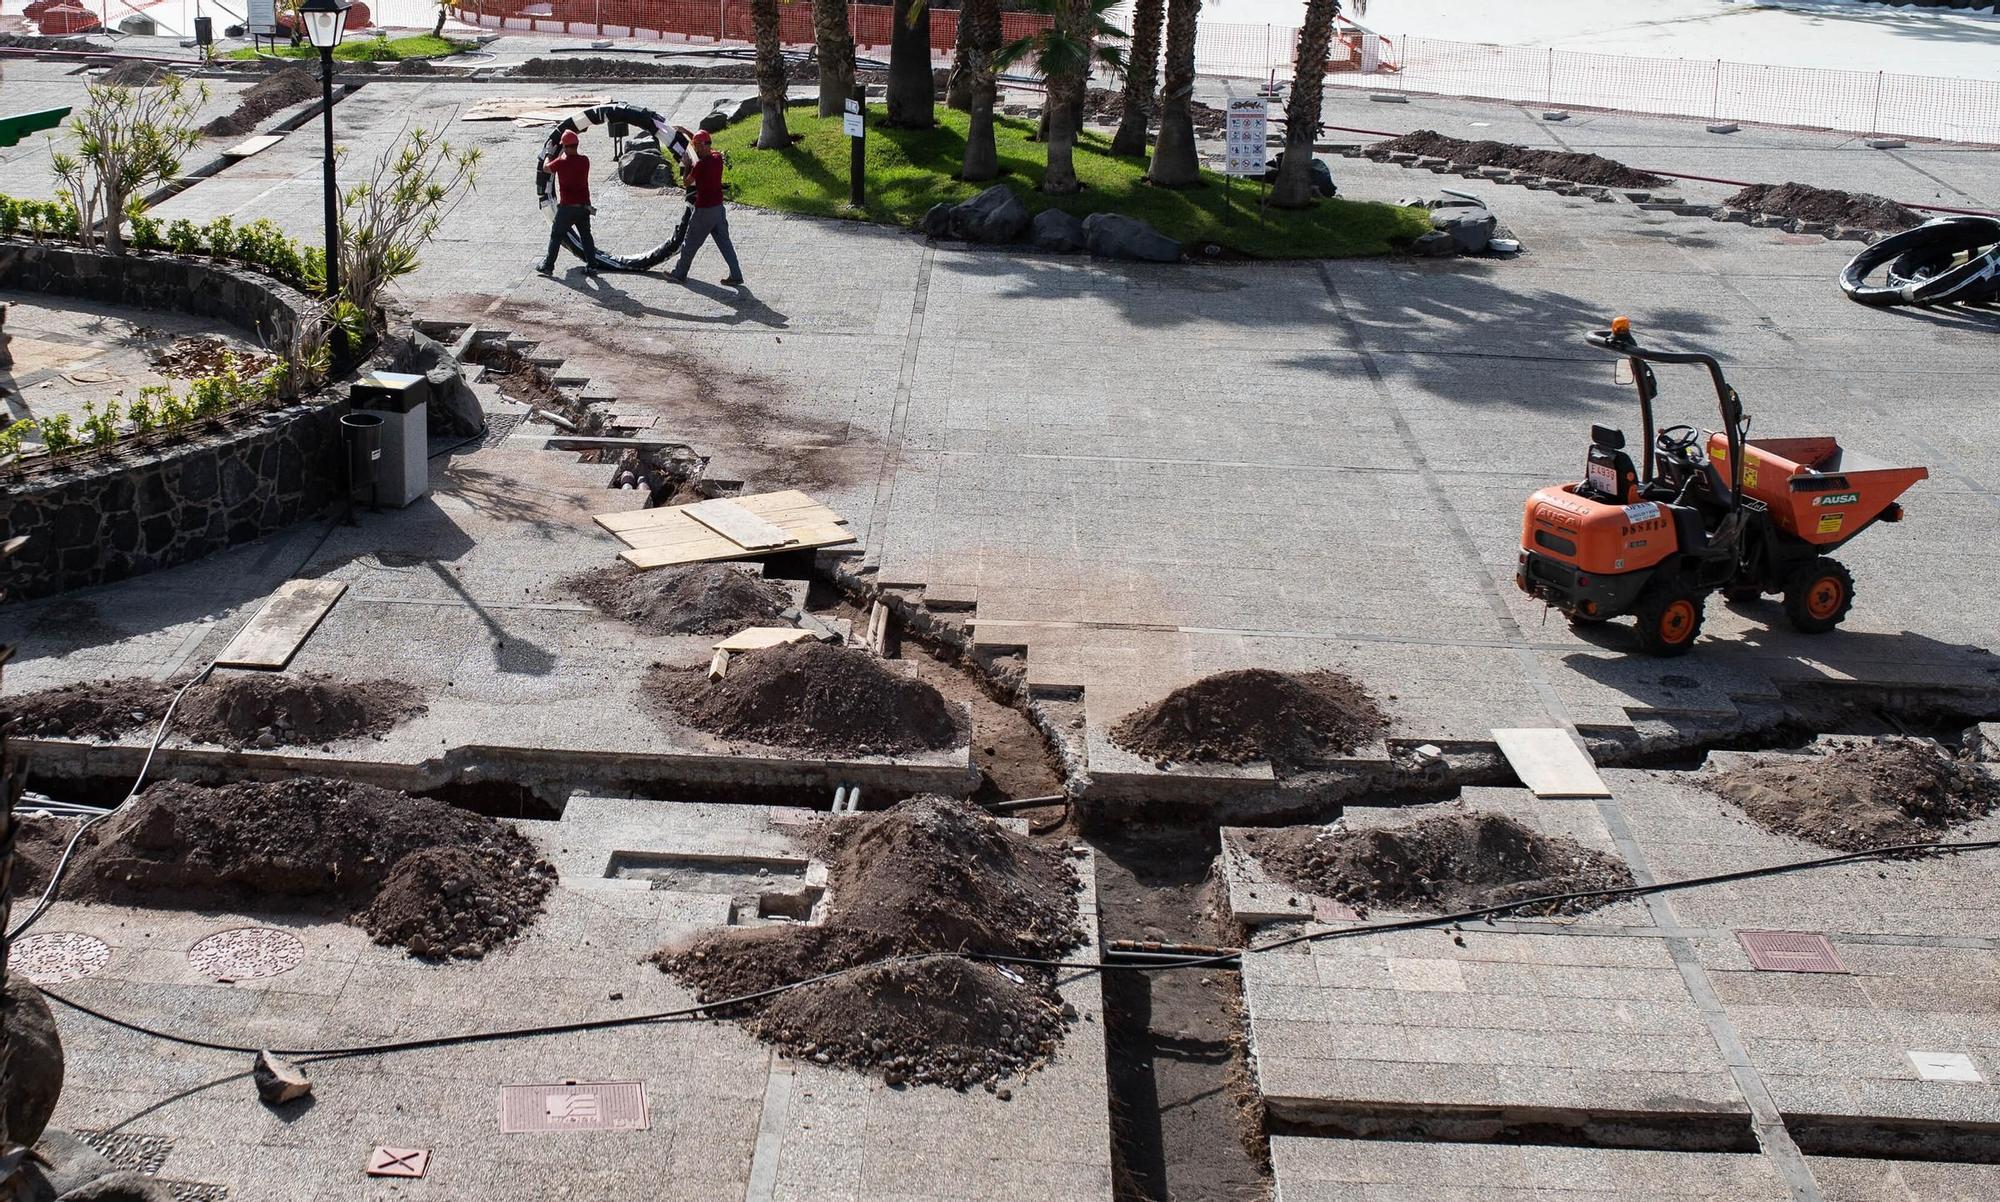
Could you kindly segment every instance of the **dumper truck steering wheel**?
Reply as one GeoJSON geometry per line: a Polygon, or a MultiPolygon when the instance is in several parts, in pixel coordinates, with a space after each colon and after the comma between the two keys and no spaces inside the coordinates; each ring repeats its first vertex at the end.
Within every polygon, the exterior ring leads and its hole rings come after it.
{"type": "MultiPolygon", "coordinates": [[[[1680,458],[1688,458],[1693,448],[1700,438],[1700,432],[1690,425],[1684,424],[1677,424],[1660,429],[1656,436],[1656,445],[1662,452],[1680,458]]],[[[1696,455],[1692,457],[1698,460],[1700,456],[1696,455]]]]}

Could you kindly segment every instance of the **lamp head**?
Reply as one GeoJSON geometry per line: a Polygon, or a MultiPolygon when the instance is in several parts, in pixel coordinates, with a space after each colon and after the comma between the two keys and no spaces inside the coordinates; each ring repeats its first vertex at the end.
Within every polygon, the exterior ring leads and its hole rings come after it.
{"type": "Polygon", "coordinates": [[[298,9],[299,16],[305,25],[308,39],[314,47],[323,50],[330,50],[338,46],[343,36],[350,4],[347,0],[303,0],[298,9]]]}

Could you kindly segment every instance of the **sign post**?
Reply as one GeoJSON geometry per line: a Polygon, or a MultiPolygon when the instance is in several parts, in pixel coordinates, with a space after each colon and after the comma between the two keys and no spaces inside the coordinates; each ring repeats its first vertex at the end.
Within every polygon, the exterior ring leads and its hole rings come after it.
{"type": "Polygon", "coordinates": [[[1238,176],[1263,176],[1267,169],[1267,142],[1268,102],[1262,97],[1232,98],[1228,101],[1225,118],[1225,184],[1224,217],[1228,220],[1228,179],[1238,176]]]}
{"type": "Polygon", "coordinates": [[[859,210],[864,204],[865,155],[864,87],[857,84],[851,97],[844,102],[843,127],[851,145],[850,170],[850,205],[859,210]]]}

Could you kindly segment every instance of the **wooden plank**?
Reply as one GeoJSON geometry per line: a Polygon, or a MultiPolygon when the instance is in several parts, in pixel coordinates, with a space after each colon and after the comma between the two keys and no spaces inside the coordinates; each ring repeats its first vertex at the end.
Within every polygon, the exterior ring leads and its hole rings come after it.
{"type": "Polygon", "coordinates": [[[238,159],[250,157],[282,141],[284,135],[277,134],[256,135],[225,149],[221,152],[224,158],[238,159]]]}
{"type": "Polygon", "coordinates": [[[282,669],[346,589],[345,582],[326,579],[291,579],[280,585],[245,627],[239,632],[217,660],[216,666],[272,670],[282,669]]]}
{"type": "MultiPolygon", "coordinates": [[[[636,548],[622,552],[620,558],[635,567],[644,569],[688,563],[724,560],[744,557],[746,553],[739,547],[717,536],[711,543],[695,544],[688,548],[636,548]]],[[[824,537],[801,538],[798,542],[783,549],[789,551],[837,545],[856,541],[854,534],[844,526],[830,528],[832,533],[824,537]]]]}
{"type": "Polygon", "coordinates": [[[781,547],[760,551],[749,551],[698,523],[690,521],[678,527],[631,532],[617,536],[631,550],[661,549],[705,544],[711,540],[734,550],[733,558],[793,549],[815,538],[826,538],[838,533],[841,538],[853,537],[847,527],[829,523],[806,526],[787,526],[789,541],[781,547]]]}
{"type": "Polygon", "coordinates": [[[813,637],[812,631],[790,627],[749,627],[713,645],[718,652],[737,652],[755,650],[801,641],[813,637]]]}
{"type": "Polygon", "coordinates": [[[1564,730],[1557,728],[1518,728],[1492,730],[1501,751],[1522,782],[1539,798],[1606,798],[1611,796],[1587,754],[1564,730]]]}
{"type": "Polygon", "coordinates": [[[687,516],[750,551],[773,549],[787,545],[792,539],[785,529],[727,499],[715,498],[680,507],[687,516]]]}
{"type": "MultiPolygon", "coordinates": [[[[725,498],[751,513],[780,525],[785,525],[784,517],[802,515],[832,521],[846,520],[805,494],[793,490],[782,492],[725,498]]],[[[690,507],[685,505],[652,509],[628,510],[595,515],[594,520],[603,528],[613,533],[673,524],[679,520],[679,512],[690,507]]],[[[629,440],[550,439],[550,445],[575,443],[580,450],[587,440],[595,444],[625,443],[629,440]]]]}

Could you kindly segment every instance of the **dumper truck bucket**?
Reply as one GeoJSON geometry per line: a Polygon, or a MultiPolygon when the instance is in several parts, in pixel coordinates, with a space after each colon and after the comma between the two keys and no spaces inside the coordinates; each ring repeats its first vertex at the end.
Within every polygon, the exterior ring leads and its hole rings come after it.
{"type": "MultiPolygon", "coordinates": [[[[1905,490],[1930,474],[1925,467],[1898,466],[1841,448],[1833,437],[1753,439],[1746,441],[1741,485],[1744,494],[1765,504],[1776,527],[1806,542],[1828,549],[1840,546],[1876,520],[1897,521],[1903,516],[1896,502],[1905,490]]],[[[1726,480],[1732,471],[1727,440],[1719,433],[1711,435],[1707,450],[1726,480]]]]}

